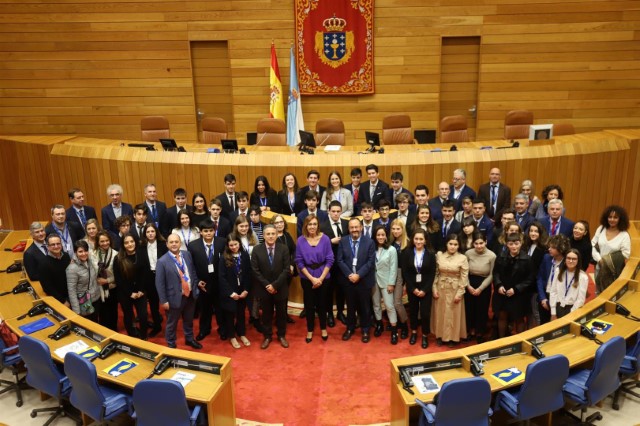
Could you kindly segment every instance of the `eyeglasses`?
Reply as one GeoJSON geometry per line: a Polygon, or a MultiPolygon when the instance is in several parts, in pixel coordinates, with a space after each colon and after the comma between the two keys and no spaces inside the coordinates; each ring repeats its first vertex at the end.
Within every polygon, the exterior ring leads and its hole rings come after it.
{"type": "Polygon", "coordinates": [[[566,260],[568,261],[577,262],[578,260],[578,258],[573,258],[567,257],[566,260]]]}

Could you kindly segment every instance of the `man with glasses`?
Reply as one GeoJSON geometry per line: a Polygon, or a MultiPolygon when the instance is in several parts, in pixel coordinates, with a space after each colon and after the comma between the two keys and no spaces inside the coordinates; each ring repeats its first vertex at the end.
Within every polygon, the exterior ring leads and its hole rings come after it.
{"type": "Polygon", "coordinates": [[[71,261],[69,254],[65,253],[62,246],[62,241],[59,235],[55,234],[49,234],[46,238],[48,254],[38,266],[38,273],[41,285],[46,295],[51,296],[68,307],[70,306],[69,301],[66,274],[66,269],[69,265],[71,261]]]}
{"type": "Polygon", "coordinates": [[[472,200],[476,198],[476,192],[470,187],[466,185],[466,171],[463,169],[456,169],[453,173],[453,183],[450,187],[449,199],[454,200],[454,207],[456,212],[462,210],[462,200],[466,195],[472,200]]]}
{"type": "Polygon", "coordinates": [[[117,235],[119,231],[115,224],[116,219],[121,216],[129,216],[133,221],[133,209],[131,205],[122,201],[123,189],[119,184],[110,184],[107,189],[107,194],[111,201],[109,204],[101,209],[102,223],[103,229],[110,231],[112,234],[117,235]]]}

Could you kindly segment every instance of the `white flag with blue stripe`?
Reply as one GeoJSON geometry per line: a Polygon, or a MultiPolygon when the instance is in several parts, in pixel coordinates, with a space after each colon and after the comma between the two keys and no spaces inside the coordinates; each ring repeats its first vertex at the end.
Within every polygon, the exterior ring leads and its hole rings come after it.
{"type": "Polygon", "coordinates": [[[299,130],[305,130],[304,125],[298,81],[294,51],[292,46],[290,53],[290,87],[288,100],[287,119],[287,145],[294,146],[300,143],[300,139],[299,130]]]}

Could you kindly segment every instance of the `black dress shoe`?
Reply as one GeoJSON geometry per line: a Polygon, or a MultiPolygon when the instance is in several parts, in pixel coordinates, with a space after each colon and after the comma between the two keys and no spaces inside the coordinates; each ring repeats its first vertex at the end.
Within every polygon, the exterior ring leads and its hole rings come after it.
{"type": "Polygon", "coordinates": [[[400,337],[403,339],[407,339],[409,334],[408,327],[405,323],[401,329],[401,333],[400,337]]]}
{"type": "Polygon", "coordinates": [[[442,346],[442,340],[441,338],[437,338],[436,341],[436,345],[438,346],[442,346]]]}
{"type": "Polygon", "coordinates": [[[166,345],[170,348],[175,348],[173,349],[177,348],[177,345],[174,343],[169,343],[166,345]]]}
{"type": "Polygon", "coordinates": [[[286,323],[287,322],[289,324],[295,324],[295,322],[291,317],[287,315],[286,323]]]}
{"type": "Polygon", "coordinates": [[[196,340],[199,341],[203,340],[204,338],[210,334],[211,333],[204,333],[201,332],[196,336],[196,340]]]}
{"type": "Polygon", "coordinates": [[[384,330],[384,326],[382,322],[383,321],[378,321],[375,328],[374,332],[374,336],[376,337],[380,337],[384,330]]]}
{"type": "Polygon", "coordinates": [[[370,340],[370,336],[368,332],[363,332],[361,340],[364,343],[368,343],[370,340]]]}
{"type": "Polygon", "coordinates": [[[305,318],[306,316],[306,309],[302,309],[299,315],[299,318],[305,318]]]}
{"type": "Polygon", "coordinates": [[[410,345],[415,345],[417,341],[417,333],[411,333],[411,336],[409,341],[410,345]]]}
{"type": "Polygon", "coordinates": [[[353,332],[354,331],[348,330],[346,331],[345,331],[342,337],[343,342],[344,341],[349,341],[353,334],[353,332]]]}
{"type": "Polygon", "coordinates": [[[422,340],[421,347],[424,349],[428,348],[429,343],[428,342],[428,337],[426,336],[422,336],[422,340]]]}
{"type": "Polygon", "coordinates": [[[392,345],[396,345],[398,342],[398,335],[396,331],[392,331],[391,336],[391,343],[392,345]]]}
{"type": "Polygon", "coordinates": [[[194,340],[188,340],[184,343],[187,345],[192,347],[196,349],[202,349],[203,346],[201,344],[194,340]]]}
{"type": "Polygon", "coordinates": [[[153,327],[149,332],[149,337],[154,337],[162,330],[161,327],[153,327]]]}
{"type": "Polygon", "coordinates": [[[337,319],[341,322],[346,325],[346,321],[347,321],[346,317],[343,312],[338,312],[338,314],[336,316],[337,319]]]}
{"type": "Polygon", "coordinates": [[[327,323],[328,327],[332,328],[335,327],[335,319],[333,315],[329,315],[327,318],[327,323]]]}

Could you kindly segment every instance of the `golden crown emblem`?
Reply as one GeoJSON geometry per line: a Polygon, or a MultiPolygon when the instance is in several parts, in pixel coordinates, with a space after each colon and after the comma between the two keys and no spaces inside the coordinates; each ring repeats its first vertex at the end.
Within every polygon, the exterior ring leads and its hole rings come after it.
{"type": "Polygon", "coordinates": [[[323,22],[323,26],[325,27],[327,31],[332,32],[339,32],[343,30],[347,23],[345,19],[336,17],[334,13],[333,17],[325,19],[323,22]]]}

